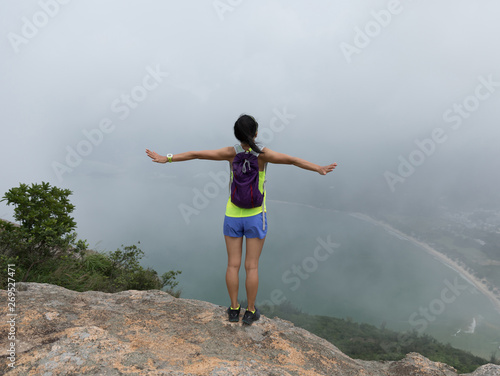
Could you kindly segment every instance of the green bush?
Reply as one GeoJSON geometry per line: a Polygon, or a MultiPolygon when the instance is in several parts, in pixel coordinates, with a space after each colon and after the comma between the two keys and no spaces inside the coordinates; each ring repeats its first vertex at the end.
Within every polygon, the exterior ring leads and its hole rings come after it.
{"type": "Polygon", "coordinates": [[[166,287],[168,291],[174,295],[180,296],[180,292],[173,291],[173,288],[179,283],[175,281],[176,276],[182,272],[178,271],[171,271],[167,272],[160,278],[155,270],[149,268],[145,269],[139,264],[139,260],[144,256],[144,252],[135,245],[127,246],[122,246],[122,248],[108,254],[107,256],[110,263],[107,274],[110,280],[110,290],[119,291],[133,289],[139,290],[152,289],[161,289],[166,287]]]}
{"type": "Polygon", "coordinates": [[[101,273],[105,275],[111,273],[112,265],[112,261],[106,255],[98,253],[90,253],[85,255],[83,261],[84,266],[87,271],[93,273],[101,273]]]}
{"type": "Polygon", "coordinates": [[[107,292],[115,292],[132,289],[140,290],[153,289],[163,289],[175,296],[180,297],[180,292],[173,289],[179,284],[175,280],[180,271],[170,271],[163,274],[160,278],[154,269],[141,267],[140,260],[145,254],[137,245],[124,246],[111,253],[100,253],[87,250],[86,240],[77,240],[77,235],[74,231],[76,223],[70,214],[75,209],[67,197],[73,193],[69,190],[52,187],[47,183],[29,185],[23,184],[6,192],[1,201],[6,201],[8,205],[15,205],[14,216],[19,225],[0,220],[0,267],[3,271],[0,276],[0,288],[7,288],[7,270],[9,265],[15,265],[15,281],[26,281],[55,284],[77,291],[97,290],[107,292]]]}
{"type": "Polygon", "coordinates": [[[32,269],[36,266],[68,254],[79,254],[87,247],[84,240],[76,240],[76,235],[73,231],[77,224],[69,214],[74,210],[74,206],[69,201],[70,190],[51,187],[49,183],[29,185],[23,184],[6,192],[1,201],[6,201],[8,205],[14,205],[14,218],[21,224],[17,226],[11,222],[0,221],[0,252],[9,257],[17,256],[19,271],[24,271],[19,280],[26,281],[32,269]]]}

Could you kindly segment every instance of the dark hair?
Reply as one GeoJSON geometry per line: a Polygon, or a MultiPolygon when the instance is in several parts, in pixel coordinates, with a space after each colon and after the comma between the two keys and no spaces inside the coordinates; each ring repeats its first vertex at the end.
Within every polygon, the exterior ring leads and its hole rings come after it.
{"type": "Polygon", "coordinates": [[[235,123],[234,128],[234,134],[237,139],[241,142],[250,146],[255,152],[260,153],[264,153],[257,145],[253,140],[257,132],[258,128],[258,124],[252,116],[244,114],[239,117],[235,123]]]}

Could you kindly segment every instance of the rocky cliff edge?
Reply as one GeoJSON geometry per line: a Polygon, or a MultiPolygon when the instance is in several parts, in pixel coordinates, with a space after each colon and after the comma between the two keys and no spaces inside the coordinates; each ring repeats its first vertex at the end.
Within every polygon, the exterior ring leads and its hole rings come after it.
{"type": "MultiPolygon", "coordinates": [[[[416,353],[409,353],[404,360],[393,362],[373,362],[351,359],[330,343],[286,321],[264,317],[250,327],[228,322],[224,307],[201,301],[175,298],[162,291],[127,291],[113,294],[98,292],[76,292],[54,285],[34,283],[17,283],[15,315],[8,317],[7,291],[0,290],[2,304],[0,330],[3,345],[0,357],[0,374],[53,376],[60,375],[220,375],[279,376],[283,375],[312,376],[322,375],[405,376],[456,376],[457,372],[448,365],[431,361],[416,353]],[[10,367],[8,333],[15,329],[15,368],[10,367]],[[7,321],[15,316],[15,325],[7,321]]],[[[484,365],[469,376],[500,376],[500,366],[484,365]]]]}

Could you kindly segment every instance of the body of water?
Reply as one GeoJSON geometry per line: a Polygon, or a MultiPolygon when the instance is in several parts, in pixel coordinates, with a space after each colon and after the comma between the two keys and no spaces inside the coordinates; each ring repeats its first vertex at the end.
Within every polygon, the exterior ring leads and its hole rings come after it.
{"type": "MultiPolygon", "coordinates": [[[[269,231],[261,258],[258,303],[278,303],[285,298],[306,313],[345,318],[402,331],[413,330],[432,335],[441,341],[488,358],[498,349],[500,334],[500,316],[487,298],[480,293],[456,271],[448,267],[406,239],[381,227],[344,213],[276,201],[268,203],[268,217],[269,231]],[[474,321],[474,331],[469,330],[474,321]]],[[[227,259],[222,231],[223,211],[218,219],[213,212],[202,213],[188,226],[180,226],[176,237],[162,240],[163,253],[150,255],[156,270],[178,269],[184,271],[179,279],[183,297],[208,301],[224,306],[230,305],[225,284],[225,272],[227,259]]],[[[240,300],[245,299],[244,280],[245,274],[243,264],[240,273],[240,300]]]]}

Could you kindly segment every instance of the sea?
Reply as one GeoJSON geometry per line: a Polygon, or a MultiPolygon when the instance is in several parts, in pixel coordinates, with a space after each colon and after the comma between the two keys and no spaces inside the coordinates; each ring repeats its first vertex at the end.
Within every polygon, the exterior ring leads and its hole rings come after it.
{"type": "MultiPolygon", "coordinates": [[[[416,331],[420,334],[428,334],[440,341],[489,359],[492,354],[500,353],[500,316],[491,302],[457,271],[444,264],[404,236],[350,213],[271,199],[267,204],[268,232],[259,265],[259,291],[256,306],[278,304],[286,300],[305,313],[343,318],[399,331],[416,331]]],[[[230,304],[225,283],[227,257],[222,233],[223,211],[207,210],[194,217],[190,224],[181,223],[173,230],[157,233],[155,238],[149,240],[147,261],[160,273],[169,270],[182,270],[178,279],[183,298],[204,300],[223,306],[230,304]]],[[[241,262],[239,300],[245,300],[245,269],[241,262]]]]}

